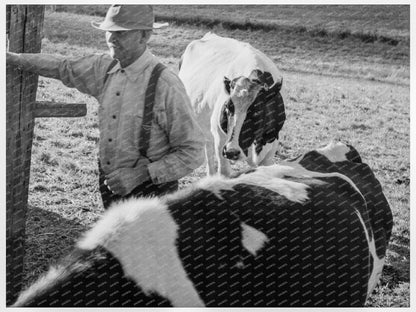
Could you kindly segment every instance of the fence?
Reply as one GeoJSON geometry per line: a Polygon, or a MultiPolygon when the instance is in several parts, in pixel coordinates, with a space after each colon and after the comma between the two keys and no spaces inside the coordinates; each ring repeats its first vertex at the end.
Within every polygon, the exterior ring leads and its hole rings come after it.
{"type": "MultiPolygon", "coordinates": [[[[36,102],[36,95],[38,80],[38,76],[32,73],[20,71],[17,67],[7,65],[6,70],[6,211],[6,301],[7,305],[12,304],[22,287],[24,256],[24,245],[29,183],[32,143],[34,128],[34,121],[36,117],[73,117],[86,116],[86,105],[48,102],[36,102]]],[[[10,52],[25,53],[37,53],[41,51],[41,44],[44,13],[45,9],[43,5],[7,5],[6,29],[8,40],[8,48],[10,52]]]]}

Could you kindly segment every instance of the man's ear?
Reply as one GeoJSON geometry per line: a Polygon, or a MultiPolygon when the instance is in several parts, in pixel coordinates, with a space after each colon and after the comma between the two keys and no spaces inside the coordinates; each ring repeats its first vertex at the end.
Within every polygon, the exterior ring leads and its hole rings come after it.
{"type": "Polygon", "coordinates": [[[141,36],[142,34],[140,41],[140,43],[144,43],[146,44],[149,40],[153,32],[152,30],[141,30],[141,36]]]}
{"type": "Polygon", "coordinates": [[[230,94],[230,86],[231,82],[229,78],[228,80],[228,78],[224,76],[224,83],[225,89],[228,94],[230,94]]]}

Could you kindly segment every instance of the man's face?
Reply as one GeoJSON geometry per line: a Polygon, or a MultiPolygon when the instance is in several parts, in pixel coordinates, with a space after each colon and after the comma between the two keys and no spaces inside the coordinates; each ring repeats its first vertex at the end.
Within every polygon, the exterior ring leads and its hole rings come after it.
{"type": "Polygon", "coordinates": [[[143,50],[146,45],[146,41],[143,37],[143,32],[140,30],[131,30],[127,31],[106,31],[106,41],[109,48],[111,57],[115,59],[119,60],[123,67],[130,65],[132,63],[142,54],[143,50]]]}

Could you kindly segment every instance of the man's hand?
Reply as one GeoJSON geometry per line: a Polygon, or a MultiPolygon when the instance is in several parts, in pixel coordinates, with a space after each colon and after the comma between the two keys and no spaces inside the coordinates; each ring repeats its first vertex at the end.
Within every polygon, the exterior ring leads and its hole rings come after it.
{"type": "Polygon", "coordinates": [[[18,65],[18,57],[19,57],[17,53],[7,52],[6,53],[6,64],[11,65],[18,65]]]}
{"type": "Polygon", "coordinates": [[[146,159],[144,159],[139,161],[135,168],[120,168],[112,172],[106,176],[106,183],[108,187],[112,192],[121,196],[125,196],[132,192],[133,189],[139,185],[151,179],[148,173],[147,164],[150,162],[146,159]]]}

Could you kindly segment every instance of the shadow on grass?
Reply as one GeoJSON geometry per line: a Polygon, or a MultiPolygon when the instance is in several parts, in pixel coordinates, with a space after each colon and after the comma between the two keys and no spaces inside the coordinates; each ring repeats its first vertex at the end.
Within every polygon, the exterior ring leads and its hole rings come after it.
{"type": "Polygon", "coordinates": [[[87,227],[74,220],[66,219],[56,213],[35,207],[31,206],[28,211],[26,226],[25,254],[24,263],[23,289],[37,280],[42,273],[47,271],[51,265],[58,263],[58,261],[71,251],[75,243],[87,229],[87,227]]]}
{"type": "Polygon", "coordinates": [[[394,233],[388,248],[390,255],[388,259],[389,264],[386,264],[383,269],[383,274],[381,280],[381,285],[386,285],[390,288],[394,288],[393,287],[403,283],[410,283],[410,249],[408,244],[397,244],[396,242],[398,238],[394,233]]]}

